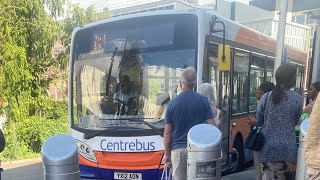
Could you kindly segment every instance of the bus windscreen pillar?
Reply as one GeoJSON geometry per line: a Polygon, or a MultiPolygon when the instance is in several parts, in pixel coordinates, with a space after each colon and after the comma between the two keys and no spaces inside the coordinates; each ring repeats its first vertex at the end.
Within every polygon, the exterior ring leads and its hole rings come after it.
{"type": "Polygon", "coordinates": [[[296,176],[296,180],[302,180],[309,179],[307,173],[306,175],[306,170],[307,168],[304,155],[304,151],[307,132],[308,127],[309,119],[307,119],[303,121],[300,126],[299,143],[298,153],[297,162],[296,176]]]}
{"type": "Polygon", "coordinates": [[[220,130],[214,126],[209,124],[200,124],[191,128],[188,133],[188,137],[187,152],[188,156],[187,163],[187,179],[190,180],[221,180],[221,163],[222,155],[221,144],[222,136],[220,130]]]}
{"type": "Polygon", "coordinates": [[[56,136],[49,137],[44,143],[42,147],[42,158],[44,169],[44,180],[80,180],[80,176],[78,154],[78,147],[76,142],[73,137],[66,135],[54,135],[56,136]]]}

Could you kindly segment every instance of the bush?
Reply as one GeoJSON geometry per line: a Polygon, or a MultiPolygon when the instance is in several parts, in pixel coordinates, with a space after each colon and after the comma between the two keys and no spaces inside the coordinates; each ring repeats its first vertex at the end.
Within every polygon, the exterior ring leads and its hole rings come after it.
{"type": "Polygon", "coordinates": [[[48,101],[48,106],[43,106],[46,107],[43,111],[45,113],[41,116],[35,116],[27,117],[16,122],[4,125],[4,132],[7,144],[5,149],[1,154],[1,160],[13,160],[26,158],[30,158],[40,156],[41,150],[42,145],[48,137],[57,134],[69,134],[69,126],[67,108],[67,101],[54,101],[50,100],[52,101],[48,101]]]}
{"type": "Polygon", "coordinates": [[[44,98],[43,101],[43,103],[40,111],[42,117],[45,117],[49,119],[59,119],[63,117],[68,115],[68,102],[65,100],[60,100],[56,101],[52,99],[48,98],[44,98]]]}
{"type": "Polygon", "coordinates": [[[4,150],[1,154],[1,160],[4,161],[11,160],[15,160],[27,158],[36,157],[41,155],[36,153],[35,153],[30,150],[24,142],[19,139],[17,133],[16,134],[17,128],[16,130],[15,124],[12,124],[10,125],[4,129],[4,132],[6,140],[6,146],[4,150]]]}
{"type": "Polygon", "coordinates": [[[41,152],[41,147],[44,141],[49,137],[56,134],[65,134],[69,132],[69,125],[68,120],[66,115],[65,118],[61,118],[57,120],[46,119],[37,117],[33,117],[27,118],[17,123],[17,135],[19,139],[27,145],[28,149],[32,150],[33,152],[37,153],[41,152]]]}

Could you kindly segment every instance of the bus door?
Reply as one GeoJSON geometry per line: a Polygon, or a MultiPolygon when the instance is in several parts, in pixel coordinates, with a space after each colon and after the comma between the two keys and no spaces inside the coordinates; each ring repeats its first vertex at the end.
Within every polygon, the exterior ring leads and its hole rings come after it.
{"type": "Polygon", "coordinates": [[[216,106],[220,109],[223,116],[221,128],[222,138],[222,150],[223,154],[222,163],[222,171],[225,172],[227,171],[227,166],[229,150],[229,122],[230,118],[229,107],[230,81],[230,71],[219,71],[218,64],[218,44],[210,43],[207,38],[205,49],[204,70],[203,78],[204,82],[208,82],[213,86],[214,90],[214,95],[216,99],[216,106]]]}

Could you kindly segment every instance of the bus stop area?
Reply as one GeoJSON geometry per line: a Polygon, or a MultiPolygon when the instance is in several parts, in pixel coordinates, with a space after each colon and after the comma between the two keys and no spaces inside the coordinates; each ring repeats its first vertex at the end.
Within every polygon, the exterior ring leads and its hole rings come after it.
{"type": "MultiPolygon", "coordinates": [[[[11,164],[5,163],[4,166],[5,171],[2,174],[2,178],[6,180],[42,180],[44,179],[43,174],[43,166],[40,158],[36,158],[36,159],[29,160],[26,162],[13,162],[11,164]],[[15,164],[14,167],[12,164],[15,164]]],[[[232,174],[225,176],[222,177],[222,180],[255,180],[255,170],[253,169],[249,169],[238,173],[232,174]]],[[[87,179],[80,179],[83,180],[89,180],[87,179]]]]}
{"type": "Polygon", "coordinates": [[[232,174],[225,176],[222,177],[222,180],[255,180],[256,178],[256,176],[255,169],[248,169],[250,170],[246,170],[238,173],[232,174]]]}

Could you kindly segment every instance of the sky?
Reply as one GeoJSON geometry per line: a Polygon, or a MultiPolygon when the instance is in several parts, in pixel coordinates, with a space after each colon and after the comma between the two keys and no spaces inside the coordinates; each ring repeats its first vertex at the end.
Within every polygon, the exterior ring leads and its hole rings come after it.
{"type": "MultiPolygon", "coordinates": [[[[127,5],[129,4],[133,4],[137,2],[149,2],[160,1],[158,0],[71,0],[71,2],[75,3],[79,3],[80,7],[85,8],[86,8],[92,4],[94,4],[97,9],[102,9],[107,6],[112,7],[118,6],[116,7],[127,5]]],[[[251,0],[235,0],[235,1],[245,3],[247,3],[251,0]]],[[[215,1],[213,0],[199,0],[202,1],[215,1]]],[[[233,1],[234,0],[227,0],[229,1],[233,1]]]]}

